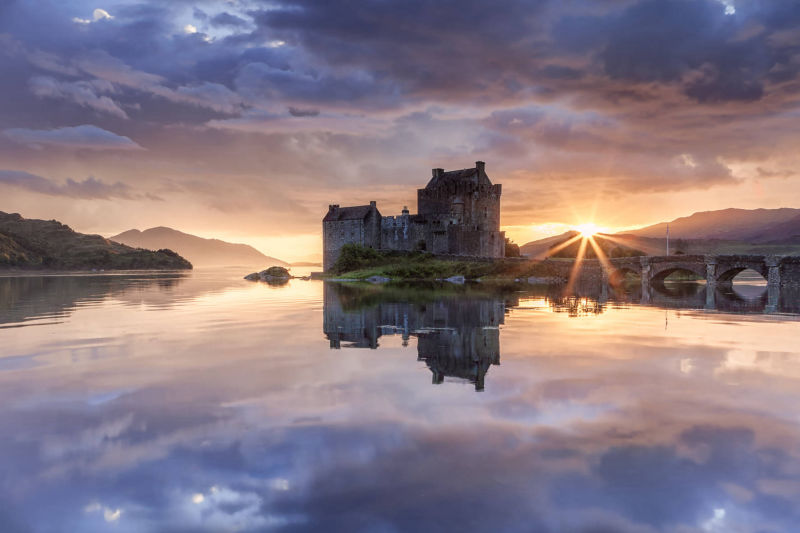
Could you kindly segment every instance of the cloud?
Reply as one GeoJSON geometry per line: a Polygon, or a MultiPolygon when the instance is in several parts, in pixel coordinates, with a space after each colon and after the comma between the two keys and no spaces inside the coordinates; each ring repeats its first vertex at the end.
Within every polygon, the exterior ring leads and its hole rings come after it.
{"type": "Polygon", "coordinates": [[[72,20],[77,23],[86,25],[103,20],[109,20],[115,18],[103,9],[98,8],[93,11],[93,15],[92,19],[83,19],[75,16],[72,20]]]}
{"type": "Polygon", "coordinates": [[[108,184],[93,177],[88,178],[82,181],[67,179],[65,183],[61,184],[40,176],[23,171],[15,170],[0,170],[0,185],[10,186],[41,194],[52,196],[60,196],[81,199],[109,199],[113,198],[130,199],[135,197],[130,188],[126,185],[120,182],[108,184]]]}
{"type": "Polygon", "coordinates": [[[243,100],[240,96],[221,84],[206,81],[177,87],[173,89],[165,85],[166,80],[162,76],[134,69],[122,61],[105,52],[97,51],[83,57],[77,61],[78,67],[85,72],[99,79],[115,84],[155,95],[173,102],[201,107],[224,113],[235,114],[241,110],[244,104],[243,100]]]}
{"type": "MultiPolygon", "coordinates": [[[[148,149],[147,154],[92,151],[70,171],[118,178],[119,158],[125,158],[126,180],[155,173],[176,183],[199,182],[196,191],[210,191],[219,178],[236,179],[244,191],[268,186],[290,198],[301,198],[287,184],[303,183],[302,208],[280,229],[317,228],[316,211],[337,195],[357,195],[371,182],[389,202],[413,202],[413,191],[429,166],[457,167],[487,158],[495,181],[505,184],[506,224],[540,224],[571,217],[569,207],[598,190],[609,191],[603,202],[626,207],[624,225],[638,223],[640,217],[671,216],[670,210],[725,207],[725,203],[774,206],[783,195],[760,179],[765,173],[797,168],[798,57],[800,14],[792,1],[724,2],[717,0],[575,0],[500,0],[492,4],[474,1],[384,0],[342,10],[342,3],[301,0],[275,2],[141,2],[105,5],[115,17],[80,26],[70,22],[75,8],[54,1],[46,11],[24,2],[5,3],[0,20],[0,70],[4,75],[0,111],[5,129],[42,130],[86,123],[127,136],[148,149]],[[683,203],[674,197],[714,187],[714,200],[683,203]],[[630,197],[645,192],[666,200],[652,211],[630,197]],[[529,195],[552,200],[546,207],[533,207],[529,195]],[[187,36],[182,29],[188,23],[198,32],[187,36]]],[[[61,150],[31,152],[0,141],[0,156],[9,168],[37,168],[41,173],[59,172],[61,150]]],[[[243,206],[264,214],[263,201],[234,192],[193,193],[192,200],[226,206],[228,215],[243,206]]],[[[240,222],[228,216],[214,221],[232,232],[240,222]]],[[[780,182],[795,193],[800,185],[796,175],[780,182]]]]}
{"type": "Polygon", "coordinates": [[[113,509],[107,506],[102,505],[97,502],[92,502],[84,508],[84,512],[88,514],[95,513],[102,513],[103,519],[109,523],[118,521],[123,512],[122,509],[117,508],[113,509]]]}
{"type": "Polygon", "coordinates": [[[15,128],[4,130],[5,136],[16,142],[38,149],[44,146],[94,150],[142,150],[142,147],[127,137],[121,136],[93,125],[84,125],[47,130],[38,130],[22,128],[15,128]]]}
{"type": "Polygon", "coordinates": [[[221,12],[210,19],[211,24],[215,26],[230,27],[239,28],[247,26],[248,22],[242,18],[227,12],[221,12]]]}
{"type": "Polygon", "coordinates": [[[307,109],[290,106],[288,110],[291,115],[295,117],[311,117],[318,116],[321,112],[317,109],[308,108],[307,109]]]}
{"type": "Polygon", "coordinates": [[[48,76],[34,76],[29,83],[31,90],[36,96],[43,98],[49,98],[68,101],[99,112],[106,113],[122,118],[127,119],[128,115],[117,102],[100,93],[111,93],[115,92],[113,85],[102,80],[95,80],[71,82],[60,81],[48,76]]]}

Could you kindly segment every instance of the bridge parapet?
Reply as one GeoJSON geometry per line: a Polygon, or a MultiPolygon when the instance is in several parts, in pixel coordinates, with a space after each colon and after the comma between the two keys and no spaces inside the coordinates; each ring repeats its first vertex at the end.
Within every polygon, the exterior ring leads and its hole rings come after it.
{"type": "MultiPolygon", "coordinates": [[[[779,285],[785,285],[800,286],[800,256],[787,256],[779,258],[778,266],[775,269],[779,278],[779,285]]],[[[773,272],[773,266],[770,269],[770,276],[773,272]]]]}
{"type": "MultiPolygon", "coordinates": [[[[753,270],[761,274],[768,282],[769,286],[800,285],[800,256],[787,256],[740,254],[728,255],[684,255],[611,258],[604,264],[613,268],[613,272],[606,272],[602,262],[595,259],[585,259],[581,266],[581,278],[587,281],[616,283],[625,273],[630,272],[641,276],[643,289],[654,283],[661,284],[667,276],[677,271],[690,272],[703,279],[711,286],[729,286],[738,274],[747,269],[753,270]]],[[[563,263],[565,277],[571,273],[574,263],[563,263]]]]}

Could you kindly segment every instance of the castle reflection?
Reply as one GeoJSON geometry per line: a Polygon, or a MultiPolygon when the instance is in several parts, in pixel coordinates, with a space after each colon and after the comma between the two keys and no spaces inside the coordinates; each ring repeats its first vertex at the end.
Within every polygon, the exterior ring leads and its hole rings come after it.
{"type": "Polygon", "coordinates": [[[431,372],[433,384],[440,384],[447,380],[471,382],[478,392],[484,389],[485,377],[490,367],[500,363],[499,325],[503,324],[507,308],[518,305],[518,300],[513,293],[483,292],[466,288],[456,291],[441,291],[419,288],[406,288],[402,289],[362,287],[335,283],[325,283],[323,328],[332,349],[347,347],[376,349],[380,337],[388,335],[401,335],[405,347],[411,337],[416,337],[418,360],[424,361],[431,372]]]}
{"type": "Polygon", "coordinates": [[[523,308],[537,307],[574,317],[600,315],[610,307],[642,305],[667,309],[690,309],[747,314],[800,314],[800,288],[783,287],[778,294],[770,294],[766,286],[736,286],[723,289],[696,283],[678,283],[654,286],[644,294],[638,284],[626,288],[597,285],[578,285],[571,294],[565,294],[563,287],[518,285],[502,289],[483,286],[366,286],[326,282],[324,286],[324,312],[323,329],[332,349],[349,348],[378,348],[380,336],[401,335],[405,347],[411,337],[416,337],[418,360],[425,362],[432,374],[432,383],[438,384],[450,379],[474,384],[476,390],[483,390],[488,369],[500,361],[500,325],[504,323],[505,315],[523,301],[523,308]]]}

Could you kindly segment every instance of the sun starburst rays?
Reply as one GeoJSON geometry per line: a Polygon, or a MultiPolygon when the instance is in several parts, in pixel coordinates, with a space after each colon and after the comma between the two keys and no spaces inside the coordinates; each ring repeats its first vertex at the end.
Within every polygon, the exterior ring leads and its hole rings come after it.
{"type": "MultiPolygon", "coordinates": [[[[612,287],[617,288],[619,284],[618,275],[618,269],[614,266],[609,257],[595,238],[599,233],[599,229],[594,223],[587,223],[575,227],[580,232],[561,243],[549,249],[538,257],[539,260],[548,258],[554,255],[577,242],[579,242],[577,253],[571,268],[567,284],[565,288],[565,294],[571,294],[574,290],[586,260],[587,250],[590,246],[601,268],[605,271],[608,282],[612,287]]],[[[620,244],[620,240],[603,234],[601,238],[620,244]]]]}

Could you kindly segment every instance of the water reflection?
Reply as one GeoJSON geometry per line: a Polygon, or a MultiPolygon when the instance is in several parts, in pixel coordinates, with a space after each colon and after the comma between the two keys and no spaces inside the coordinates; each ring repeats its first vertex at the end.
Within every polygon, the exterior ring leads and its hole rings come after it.
{"type": "Polygon", "coordinates": [[[425,362],[432,375],[432,384],[440,384],[448,380],[472,382],[478,392],[484,390],[486,374],[491,366],[500,364],[500,327],[509,311],[520,305],[520,298],[542,302],[554,313],[564,313],[573,318],[602,314],[611,306],[616,308],[629,306],[636,303],[667,309],[688,309],[721,311],[731,313],[753,313],[796,312],[797,298],[789,287],[780,292],[782,305],[779,309],[771,308],[765,286],[712,288],[696,283],[673,283],[652,287],[644,297],[639,284],[629,287],[578,286],[573,294],[565,294],[561,287],[496,287],[478,286],[454,287],[449,285],[390,287],[331,282],[324,284],[323,329],[331,349],[352,348],[378,349],[381,336],[400,335],[405,348],[411,337],[416,337],[417,359],[425,362]]]}
{"type": "Polygon", "coordinates": [[[519,304],[514,294],[502,294],[474,289],[412,288],[401,289],[364,287],[335,283],[326,283],[324,290],[324,318],[323,329],[332,349],[347,347],[376,349],[381,335],[401,335],[405,347],[412,336],[417,338],[418,361],[424,361],[431,372],[433,384],[440,384],[447,380],[457,380],[471,382],[479,392],[484,389],[486,374],[491,366],[500,364],[499,326],[503,323],[507,308],[519,304]]]}
{"type": "Polygon", "coordinates": [[[691,282],[669,282],[651,286],[644,293],[639,283],[615,287],[599,284],[577,284],[572,294],[564,294],[559,288],[545,288],[526,291],[541,294],[548,298],[556,311],[569,313],[571,317],[602,313],[608,305],[637,304],[658,307],[666,309],[692,309],[724,312],[729,313],[778,313],[795,314],[800,313],[800,286],[787,286],[779,288],[768,287],[764,284],[723,286],[710,287],[703,283],[691,282]]]}
{"type": "Polygon", "coordinates": [[[158,292],[147,291],[148,288],[157,288],[160,292],[168,293],[185,278],[185,274],[178,273],[113,275],[0,277],[0,323],[20,323],[33,318],[42,318],[61,319],[82,305],[96,303],[110,296],[133,303],[174,303],[174,298],[169,296],[158,298],[158,292]]]}
{"type": "Polygon", "coordinates": [[[295,280],[278,289],[233,277],[205,278],[198,270],[170,285],[133,281],[100,290],[94,282],[68,281],[41,289],[24,283],[7,285],[1,319],[10,326],[42,316],[38,326],[0,328],[0,532],[27,532],[364,531],[494,531],[558,533],[793,533],[800,522],[800,430],[795,409],[800,399],[800,354],[797,347],[798,316],[763,309],[763,293],[715,296],[715,305],[740,299],[760,303],[736,314],[707,309],[705,286],[675,287],[667,294],[626,292],[590,288],[569,298],[550,288],[427,287],[423,289],[341,286],[295,280]],[[486,378],[485,392],[475,395],[472,386],[430,386],[425,374],[470,383],[486,378]],[[34,299],[68,304],[31,307],[34,299]],[[58,322],[46,316],[64,312],[58,322]]]}

